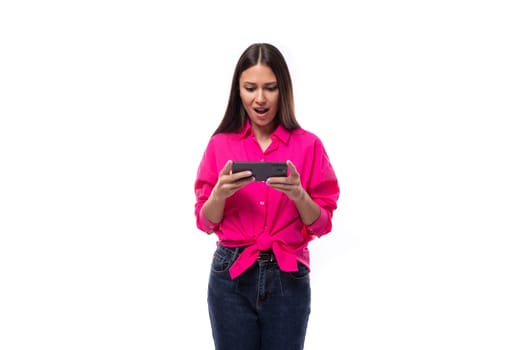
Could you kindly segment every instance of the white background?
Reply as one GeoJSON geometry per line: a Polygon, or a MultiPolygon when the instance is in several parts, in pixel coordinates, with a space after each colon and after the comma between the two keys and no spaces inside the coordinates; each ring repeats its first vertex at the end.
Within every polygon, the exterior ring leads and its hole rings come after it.
{"type": "Polygon", "coordinates": [[[28,349],[212,349],[206,302],[207,277],[215,239],[195,229],[193,179],[207,140],[223,116],[236,58],[250,43],[264,41],[277,45],[288,60],[295,88],[297,116],[303,127],[321,136],[338,175],[342,191],[332,233],[311,243],[313,302],[305,349],[525,349],[525,188],[524,181],[525,13],[516,1],[270,1],[2,1],[0,11],[0,349],[28,349]]]}

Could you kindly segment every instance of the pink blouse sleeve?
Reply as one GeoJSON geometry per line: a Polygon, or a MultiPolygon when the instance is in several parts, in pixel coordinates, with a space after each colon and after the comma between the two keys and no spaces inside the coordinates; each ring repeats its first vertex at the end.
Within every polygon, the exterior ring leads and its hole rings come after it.
{"type": "Polygon", "coordinates": [[[197,228],[207,233],[213,232],[217,225],[208,220],[202,213],[202,207],[209,197],[216,183],[218,174],[215,158],[215,150],[213,140],[210,140],[204,153],[198,168],[196,179],[194,185],[194,190],[196,198],[195,209],[196,222],[197,228]]]}
{"type": "Polygon", "coordinates": [[[319,237],[330,232],[332,228],[332,218],[334,210],[337,208],[337,201],[340,195],[340,191],[337,178],[328,156],[322,143],[319,139],[314,148],[312,170],[310,178],[307,182],[307,191],[313,200],[319,205],[321,210],[320,215],[314,222],[307,227],[308,231],[312,234],[319,237]]]}

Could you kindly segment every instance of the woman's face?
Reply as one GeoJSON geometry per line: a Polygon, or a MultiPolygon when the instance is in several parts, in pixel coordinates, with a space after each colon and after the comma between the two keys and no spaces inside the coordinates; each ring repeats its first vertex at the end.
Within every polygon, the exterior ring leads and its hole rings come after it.
{"type": "Polygon", "coordinates": [[[258,64],[243,71],[239,80],[240,95],[243,106],[248,115],[253,127],[260,130],[272,131],[275,124],[274,120],[278,110],[279,91],[276,77],[271,68],[265,65],[258,64]]]}

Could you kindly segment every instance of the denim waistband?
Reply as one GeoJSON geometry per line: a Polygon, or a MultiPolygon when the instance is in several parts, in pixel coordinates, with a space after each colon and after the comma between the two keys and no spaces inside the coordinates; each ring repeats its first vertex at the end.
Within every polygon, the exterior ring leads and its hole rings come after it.
{"type": "MultiPolygon", "coordinates": [[[[235,247],[226,247],[220,243],[217,247],[217,251],[222,254],[226,254],[234,260],[247,248],[247,246],[235,247]]],[[[272,250],[267,250],[265,251],[260,251],[259,255],[257,259],[258,262],[275,262],[276,260],[275,256],[272,250]]]]}

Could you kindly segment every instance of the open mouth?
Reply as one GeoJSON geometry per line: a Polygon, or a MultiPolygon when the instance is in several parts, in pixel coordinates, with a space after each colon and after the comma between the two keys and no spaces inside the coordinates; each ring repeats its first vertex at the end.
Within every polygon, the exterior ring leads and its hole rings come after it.
{"type": "Polygon", "coordinates": [[[259,114],[264,114],[268,112],[269,110],[269,108],[254,108],[254,111],[259,114]]]}

